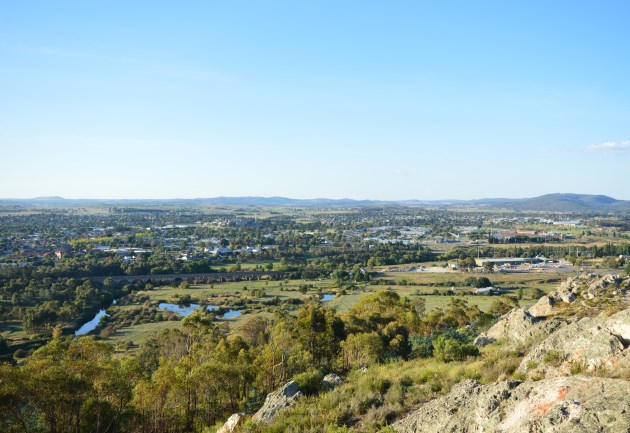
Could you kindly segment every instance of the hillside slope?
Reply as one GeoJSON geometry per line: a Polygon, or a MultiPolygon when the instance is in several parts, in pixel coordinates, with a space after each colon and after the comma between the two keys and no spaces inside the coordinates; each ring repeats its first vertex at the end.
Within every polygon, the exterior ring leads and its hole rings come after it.
{"type": "Polygon", "coordinates": [[[477,339],[477,344],[487,344],[498,341],[504,352],[527,346],[525,355],[511,379],[483,385],[475,380],[464,381],[455,386],[448,394],[426,403],[395,424],[394,428],[398,433],[435,432],[463,433],[472,431],[495,432],[565,432],[569,433],[610,432],[626,432],[630,430],[630,312],[628,303],[629,277],[585,275],[567,280],[554,292],[527,311],[516,309],[501,318],[498,323],[477,339]]]}

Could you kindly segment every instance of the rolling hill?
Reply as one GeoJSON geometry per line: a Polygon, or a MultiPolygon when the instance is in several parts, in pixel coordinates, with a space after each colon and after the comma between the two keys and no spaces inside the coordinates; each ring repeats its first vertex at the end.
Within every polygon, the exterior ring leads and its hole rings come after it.
{"type": "Polygon", "coordinates": [[[554,193],[531,198],[514,199],[508,198],[491,198],[472,200],[396,200],[392,201],[318,198],[310,199],[298,199],[275,196],[271,197],[246,196],[185,199],[65,199],[61,197],[40,197],[29,199],[0,199],[0,205],[11,206],[61,206],[112,205],[169,205],[192,206],[270,206],[337,207],[398,206],[437,207],[443,208],[468,207],[525,211],[572,212],[584,211],[589,212],[630,212],[630,200],[620,200],[604,195],[597,195],[562,193],[554,193]]]}

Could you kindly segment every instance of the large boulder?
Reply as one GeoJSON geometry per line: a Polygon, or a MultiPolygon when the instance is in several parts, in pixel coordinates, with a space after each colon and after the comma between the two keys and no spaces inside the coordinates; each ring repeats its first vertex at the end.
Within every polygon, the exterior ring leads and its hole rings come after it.
{"type": "Polygon", "coordinates": [[[523,309],[519,308],[515,308],[500,318],[498,322],[489,329],[485,334],[486,337],[497,340],[522,341],[528,338],[528,336],[535,323],[535,318],[528,313],[523,309]]]}
{"type": "Polygon", "coordinates": [[[615,335],[626,348],[630,346],[630,308],[619,312],[609,317],[605,322],[605,327],[609,330],[611,334],[615,335]]]}
{"type": "Polygon", "coordinates": [[[436,433],[440,432],[459,433],[481,432],[488,433],[519,433],[544,432],[567,433],[616,432],[630,432],[630,398],[630,382],[620,379],[576,377],[563,377],[523,383],[511,381],[483,385],[473,380],[466,380],[455,386],[450,393],[427,403],[403,419],[394,424],[394,430],[400,433],[436,433]]]}
{"type": "Polygon", "coordinates": [[[268,394],[262,407],[256,412],[252,418],[253,420],[268,423],[272,422],[278,414],[280,412],[295,405],[302,396],[297,383],[294,381],[290,381],[281,388],[273,392],[268,394]]]}
{"type": "Polygon", "coordinates": [[[529,308],[528,313],[537,318],[546,317],[551,316],[554,312],[553,308],[555,303],[555,298],[545,295],[540,298],[537,303],[529,308]]]}
{"type": "Polygon", "coordinates": [[[234,432],[237,427],[242,424],[244,417],[244,413],[236,413],[231,415],[226,422],[221,428],[217,430],[217,433],[230,433],[234,432]]]}
{"type": "Polygon", "coordinates": [[[487,331],[479,336],[475,341],[476,346],[484,346],[496,341],[501,341],[518,344],[537,339],[550,334],[560,327],[565,324],[565,321],[558,319],[541,320],[521,308],[515,308],[503,316],[487,331]]]}
{"type": "Polygon", "coordinates": [[[601,367],[609,369],[614,367],[615,361],[628,346],[627,342],[630,337],[630,310],[626,309],[609,317],[601,315],[594,318],[585,317],[553,333],[540,343],[532,348],[523,359],[518,371],[525,373],[530,373],[536,376],[553,376],[575,374],[584,371],[592,371],[601,367]]]}
{"type": "Polygon", "coordinates": [[[322,388],[326,390],[329,390],[334,388],[342,384],[343,383],[343,379],[339,376],[333,373],[328,373],[322,380],[322,388]]]}

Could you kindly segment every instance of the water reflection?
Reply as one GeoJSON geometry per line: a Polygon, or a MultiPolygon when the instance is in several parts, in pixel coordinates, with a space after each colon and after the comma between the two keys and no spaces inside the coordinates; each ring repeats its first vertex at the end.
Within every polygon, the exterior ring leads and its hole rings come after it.
{"type": "Polygon", "coordinates": [[[98,325],[102,317],[109,316],[104,309],[101,309],[95,316],[94,318],[80,327],[75,333],[76,336],[85,335],[94,330],[98,325]]]}
{"type": "MultiPolygon", "coordinates": [[[[167,311],[173,312],[183,317],[185,317],[201,307],[201,305],[192,303],[190,304],[181,305],[169,303],[160,303],[157,308],[167,311]]],[[[243,313],[239,310],[230,309],[221,316],[227,319],[237,317],[243,313]]],[[[220,307],[216,305],[209,305],[205,308],[210,311],[218,310],[220,307]]]]}

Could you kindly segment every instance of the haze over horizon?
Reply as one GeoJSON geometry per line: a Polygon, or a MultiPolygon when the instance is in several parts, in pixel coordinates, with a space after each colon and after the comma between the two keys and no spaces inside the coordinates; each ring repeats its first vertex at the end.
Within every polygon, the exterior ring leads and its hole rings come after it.
{"type": "Polygon", "coordinates": [[[287,2],[191,2],[181,6],[166,2],[37,2],[4,4],[0,18],[0,143],[0,198],[28,198],[44,196],[107,199],[154,199],[238,196],[390,200],[439,200],[534,197],[558,191],[607,195],[620,200],[630,200],[630,84],[627,79],[630,4],[618,1],[596,4],[533,1],[523,5],[500,2],[438,4],[409,2],[390,4],[327,1],[310,4],[287,2]]]}
{"type": "Polygon", "coordinates": [[[535,197],[479,197],[468,199],[462,199],[454,197],[434,199],[426,199],[421,197],[403,198],[395,198],[384,200],[367,197],[360,198],[352,197],[338,197],[334,198],[321,196],[319,197],[307,197],[299,198],[274,195],[268,196],[237,196],[191,197],[187,198],[181,197],[165,197],[161,198],[151,197],[110,198],[96,197],[73,197],[51,196],[23,197],[18,198],[6,197],[0,197],[0,201],[5,200],[10,200],[30,202],[35,202],[40,201],[44,202],[63,201],[92,201],[97,202],[101,200],[106,202],[125,201],[176,201],[180,200],[184,201],[191,200],[230,200],[245,201],[251,198],[253,203],[262,200],[269,200],[276,199],[292,201],[342,201],[346,200],[360,202],[389,202],[393,203],[400,202],[445,202],[487,201],[504,200],[508,201],[536,199],[552,196],[578,196],[577,199],[600,198],[616,200],[617,202],[625,200],[603,194],[587,195],[575,193],[550,193],[535,197]]]}

